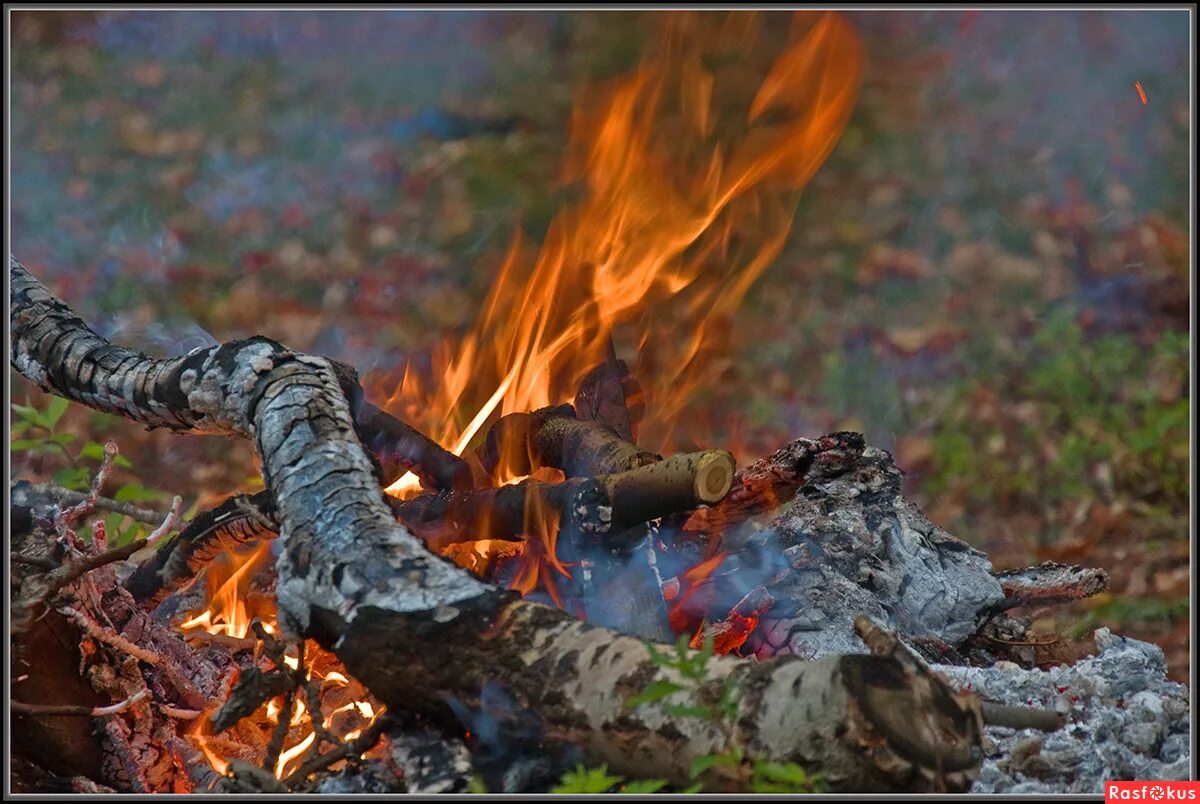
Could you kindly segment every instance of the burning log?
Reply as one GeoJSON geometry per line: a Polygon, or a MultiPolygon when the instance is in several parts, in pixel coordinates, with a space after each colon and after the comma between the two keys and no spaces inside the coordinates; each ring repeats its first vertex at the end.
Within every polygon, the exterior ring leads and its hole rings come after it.
{"type": "Polygon", "coordinates": [[[661,456],[646,451],[623,439],[602,422],[578,419],[572,405],[560,405],[531,412],[510,414],[498,420],[489,432],[481,455],[481,461],[486,471],[493,473],[500,466],[514,475],[528,475],[541,466],[560,468],[568,477],[592,476],[622,472],[661,460],[661,456]]]}
{"type": "Polygon", "coordinates": [[[576,417],[582,421],[594,421],[602,423],[608,427],[619,437],[631,443],[635,442],[635,429],[640,419],[642,403],[642,391],[624,361],[612,357],[592,368],[580,383],[574,402],[576,417]],[[634,403],[632,412],[629,406],[631,399],[634,403]]]}
{"type": "Polygon", "coordinates": [[[431,549],[439,552],[452,544],[483,539],[519,541],[528,528],[533,505],[543,511],[553,511],[574,523],[582,533],[598,535],[608,532],[613,514],[608,491],[597,479],[575,478],[560,484],[547,484],[531,479],[499,487],[419,496],[406,501],[389,500],[394,514],[431,549]]]}
{"type": "Polygon", "coordinates": [[[434,490],[466,489],[472,487],[472,473],[467,463],[403,421],[388,414],[366,400],[355,368],[339,361],[328,361],[352,409],[355,428],[360,440],[376,460],[380,470],[382,486],[390,485],[408,472],[415,473],[423,488],[434,490]]]}
{"type": "MultiPolygon", "coordinates": [[[[488,680],[502,680],[519,702],[538,711],[552,737],[583,742],[590,756],[623,773],[687,782],[695,759],[729,748],[729,735],[714,722],[674,718],[660,701],[629,711],[624,702],[653,683],[676,679],[675,671],[656,664],[643,642],[577,621],[562,611],[515,598],[433,555],[395,519],[383,498],[369,453],[358,439],[350,407],[328,359],[295,352],[261,336],[194,351],[186,357],[156,360],[106,342],[12,258],[10,262],[12,365],[43,390],[153,426],[252,438],[261,457],[264,477],[276,501],[283,549],[277,565],[280,624],[289,635],[310,635],[335,653],[352,673],[392,709],[416,708],[447,717],[446,694],[470,702],[488,680]]],[[[981,765],[977,702],[934,679],[921,680],[894,658],[847,655],[811,662],[783,658],[752,664],[726,657],[713,658],[709,683],[715,696],[727,681],[739,701],[734,736],[753,758],[800,761],[823,774],[837,790],[965,790],[981,765]]],[[[743,790],[750,782],[745,765],[729,785],[743,790]]]]}
{"type": "Polygon", "coordinates": [[[1046,562],[1037,566],[999,572],[995,573],[1006,598],[1002,605],[1006,609],[1022,606],[1050,606],[1087,598],[1103,592],[1108,586],[1108,574],[1102,569],[1065,565],[1054,562],[1046,562]]]}
{"type": "Polygon", "coordinates": [[[215,507],[196,516],[161,548],[138,567],[125,583],[126,589],[140,602],[152,606],[189,581],[210,561],[218,555],[236,551],[263,538],[273,538],[279,528],[274,519],[274,504],[269,492],[263,491],[253,495],[235,495],[215,507]]]}
{"type": "Polygon", "coordinates": [[[754,516],[771,510],[789,501],[803,484],[843,472],[863,455],[864,443],[861,433],[839,432],[823,436],[816,440],[798,439],[773,454],[739,470],[732,482],[732,490],[713,506],[697,510],[684,525],[685,533],[709,536],[719,533],[754,516]]]}
{"type": "Polygon", "coordinates": [[[381,468],[382,485],[389,485],[409,471],[417,475],[424,488],[438,490],[460,490],[472,487],[472,474],[468,464],[404,422],[386,413],[370,403],[363,401],[355,408],[355,425],[363,444],[378,461],[381,468]]]}

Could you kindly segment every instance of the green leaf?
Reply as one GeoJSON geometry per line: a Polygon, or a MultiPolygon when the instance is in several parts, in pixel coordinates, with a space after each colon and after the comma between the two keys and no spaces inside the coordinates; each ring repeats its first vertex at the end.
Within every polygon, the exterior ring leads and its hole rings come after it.
{"type": "Polygon", "coordinates": [[[715,639],[710,633],[704,639],[700,650],[697,657],[701,669],[705,668],[710,658],[714,655],[715,647],[715,639]]]}
{"type": "Polygon", "coordinates": [[[89,442],[82,447],[79,454],[80,458],[85,458],[102,461],[104,457],[104,449],[103,445],[97,442],[89,442]]]}
{"type": "Polygon", "coordinates": [[[26,420],[18,419],[10,422],[10,435],[17,435],[22,433],[31,428],[31,423],[26,420]]]}
{"type": "Polygon", "coordinates": [[[626,794],[648,794],[657,792],[667,785],[667,781],[659,779],[648,779],[644,780],[632,780],[622,785],[620,792],[626,794]]]}
{"type": "Polygon", "coordinates": [[[708,754],[697,757],[693,761],[689,773],[690,777],[694,779],[700,776],[711,767],[717,763],[719,755],[715,754],[708,754]]]}
{"type": "Polygon", "coordinates": [[[64,445],[73,441],[77,436],[73,433],[56,433],[52,436],[52,440],[59,445],[64,445]]]}
{"type": "Polygon", "coordinates": [[[125,468],[132,468],[133,466],[132,462],[130,461],[122,455],[119,454],[114,457],[113,463],[117,466],[125,468]]]}
{"type": "Polygon", "coordinates": [[[91,482],[91,476],[89,472],[86,468],[73,468],[69,467],[58,470],[54,475],[54,479],[57,484],[67,489],[80,491],[89,490],[91,482]]]}
{"type": "Polygon", "coordinates": [[[11,410],[31,425],[39,426],[43,426],[42,418],[38,410],[34,407],[27,404],[21,405],[14,402],[10,404],[11,410]]]}
{"type": "Polygon", "coordinates": [[[640,705],[661,700],[672,694],[685,690],[684,686],[665,680],[660,680],[651,684],[641,693],[628,699],[625,703],[626,708],[633,708],[640,705]]]}
{"type": "Polygon", "coordinates": [[[652,642],[646,642],[645,644],[650,656],[651,660],[656,666],[665,667],[676,667],[676,663],[671,659],[659,651],[652,642]]]}
{"type": "Polygon", "coordinates": [[[68,400],[64,398],[55,396],[50,398],[44,420],[50,428],[53,428],[66,412],[70,404],[68,400]]]}
{"type": "Polygon", "coordinates": [[[818,774],[810,774],[801,766],[795,763],[781,763],[759,760],[754,763],[751,785],[754,792],[767,793],[801,793],[822,792],[826,788],[823,780],[818,774]]]}
{"type": "Polygon", "coordinates": [[[688,794],[692,794],[699,793],[703,791],[703,783],[699,782],[680,791],[681,793],[688,794]]]}
{"type": "Polygon", "coordinates": [[[607,775],[607,765],[602,765],[598,768],[589,769],[580,764],[572,771],[567,772],[561,779],[560,784],[551,789],[551,793],[605,793],[624,781],[623,777],[607,775]]]}
{"type": "Polygon", "coordinates": [[[10,441],[10,452],[42,451],[46,451],[54,449],[53,443],[45,439],[18,439],[10,441]]]}

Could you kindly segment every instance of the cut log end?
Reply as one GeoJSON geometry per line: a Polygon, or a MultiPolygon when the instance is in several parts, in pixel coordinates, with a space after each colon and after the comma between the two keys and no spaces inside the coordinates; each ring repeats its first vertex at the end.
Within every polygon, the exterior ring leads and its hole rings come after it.
{"type": "Polygon", "coordinates": [[[696,499],[707,504],[718,502],[728,493],[732,485],[735,466],[734,460],[731,454],[722,450],[714,450],[702,454],[696,463],[694,489],[696,499]]]}

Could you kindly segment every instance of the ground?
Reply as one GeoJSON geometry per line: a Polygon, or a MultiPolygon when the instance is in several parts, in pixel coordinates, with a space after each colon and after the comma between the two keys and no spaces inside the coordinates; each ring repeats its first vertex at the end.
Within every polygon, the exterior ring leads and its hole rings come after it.
{"type": "MultiPolygon", "coordinates": [[[[1163,645],[1172,678],[1188,678],[1189,448],[1188,26],[1185,12],[943,12],[849,13],[865,44],[866,62],[861,96],[841,141],[803,193],[786,249],[757,281],[729,324],[727,365],[719,382],[692,397],[672,437],[676,446],[730,446],[742,461],[767,453],[794,436],[854,428],[893,454],[907,473],[906,491],[936,522],[987,551],[1000,568],[1052,559],[1106,567],[1113,576],[1111,592],[1057,615],[1045,628],[1084,633],[1100,625],[1163,645]]],[[[372,378],[392,378],[403,364],[428,365],[430,347],[472,323],[517,226],[536,243],[571,192],[557,181],[574,95],[582,84],[635,66],[659,18],[643,13],[386,12],[369,13],[14,12],[12,111],[12,251],[112,339],[161,355],[256,332],[352,363],[372,378]]],[[[166,490],[200,506],[257,482],[249,445],[154,433],[72,406],[53,425],[61,450],[36,426],[13,436],[13,475],[79,482],[91,460],[82,445],[115,438],[131,462],[119,478],[131,499],[166,490]]],[[[13,373],[14,401],[45,412],[49,403],[13,373]]]]}

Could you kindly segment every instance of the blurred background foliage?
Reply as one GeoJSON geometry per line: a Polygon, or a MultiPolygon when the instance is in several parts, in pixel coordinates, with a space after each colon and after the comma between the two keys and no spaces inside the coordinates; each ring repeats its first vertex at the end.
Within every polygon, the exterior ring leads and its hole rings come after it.
{"type": "MultiPolygon", "coordinates": [[[[1060,615],[1056,629],[1107,626],[1164,644],[1173,676],[1187,678],[1189,441],[1188,19],[1185,12],[846,12],[864,39],[867,61],[861,98],[838,147],[804,192],[787,250],[755,285],[734,323],[725,379],[695,398],[675,437],[680,444],[730,445],[745,461],[796,436],[853,428],[896,455],[911,495],[935,521],[989,552],[1000,568],[1054,559],[1104,566],[1114,576],[1111,593],[1060,615]]],[[[632,12],[12,12],[12,251],[108,336],[158,355],[257,332],[385,376],[407,361],[428,366],[431,345],[471,325],[516,228],[536,240],[572,191],[558,180],[573,98],[583,84],[633,68],[652,41],[658,15],[632,12]]],[[[114,437],[135,466],[116,470],[200,505],[253,484],[254,458],[247,445],[153,433],[72,405],[39,437],[90,445],[114,437]]],[[[62,455],[14,433],[14,475],[65,478],[83,456],[62,455]]],[[[44,413],[48,403],[13,374],[14,399],[44,413]]]]}

